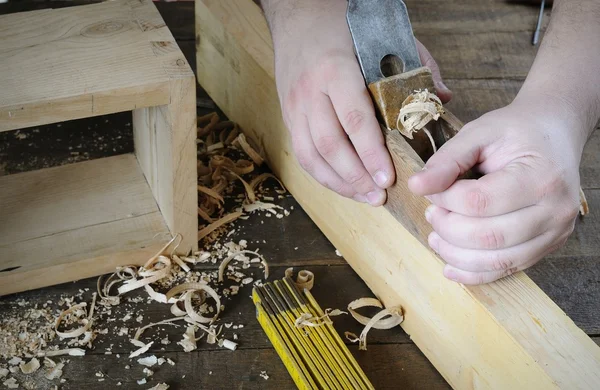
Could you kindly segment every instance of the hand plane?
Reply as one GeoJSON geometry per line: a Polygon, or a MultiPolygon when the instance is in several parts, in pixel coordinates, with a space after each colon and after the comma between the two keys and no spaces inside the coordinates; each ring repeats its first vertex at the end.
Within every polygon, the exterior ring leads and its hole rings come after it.
{"type": "MultiPolygon", "coordinates": [[[[422,66],[406,6],[402,0],[349,0],[347,12],[347,20],[354,44],[355,52],[369,91],[379,115],[379,119],[388,130],[398,130],[398,119],[402,105],[406,98],[417,90],[426,89],[435,95],[435,89],[431,72],[429,68],[422,66]]],[[[414,133],[414,139],[406,139],[424,162],[435,152],[431,142],[438,148],[457,133],[463,124],[445,108],[438,121],[431,122],[426,126],[432,138],[421,132],[414,133]]]]}

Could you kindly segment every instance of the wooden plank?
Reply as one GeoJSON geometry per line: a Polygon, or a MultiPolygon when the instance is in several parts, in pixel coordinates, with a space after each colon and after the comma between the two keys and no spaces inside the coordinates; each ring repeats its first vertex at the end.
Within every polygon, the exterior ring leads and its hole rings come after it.
{"type": "Polygon", "coordinates": [[[0,221],[0,270],[6,270],[0,273],[0,295],[99,274],[110,271],[117,265],[143,261],[159,245],[171,237],[134,156],[130,154],[18,174],[0,177],[0,221]]]}
{"type": "Polygon", "coordinates": [[[0,16],[0,81],[0,131],[90,116],[122,111],[168,103],[170,99],[169,75],[165,71],[162,61],[156,56],[148,37],[161,30],[168,30],[163,24],[152,24],[142,18],[146,9],[153,6],[151,1],[138,2],[122,0],[91,5],[53,10],[45,10],[0,16]]]}
{"type": "MultiPolygon", "coordinates": [[[[176,389],[218,389],[231,388],[232,383],[236,388],[251,389],[290,389],[295,388],[293,381],[276,353],[272,348],[256,350],[238,350],[234,352],[223,350],[185,353],[181,352],[157,353],[157,356],[168,358],[175,362],[175,367],[168,364],[152,367],[153,374],[147,381],[145,387],[139,386],[136,381],[145,377],[142,366],[124,356],[93,354],[80,359],[71,359],[64,369],[63,377],[67,381],[59,387],[66,389],[104,389],[115,386],[120,382],[123,389],[149,388],[163,382],[176,389]],[[102,381],[92,374],[100,371],[106,375],[102,381]],[[263,371],[268,375],[268,380],[260,376],[263,371]],[[129,364],[131,369],[123,368],[129,364]]],[[[404,389],[447,389],[445,382],[414,345],[385,345],[371,347],[369,353],[359,352],[355,346],[350,349],[377,389],[397,389],[400,382],[404,389]]],[[[34,375],[38,388],[50,388],[53,383],[44,379],[42,374],[34,375]]]]}
{"type": "MultiPolygon", "coordinates": [[[[184,253],[197,249],[198,218],[197,213],[197,198],[196,109],[195,77],[189,65],[167,27],[149,30],[145,37],[152,48],[155,62],[160,63],[169,80],[169,103],[161,106],[135,109],[133,113],[133,124],[135,153],[165,220],[173,235],[180,234],[184,237],[178,249],[184,253]]],[[[153,26],[164,26],[164,21],[152,3],[138,12],[144,23],[153,26]]]]}
{"type": "MultiPolygon", "coordinates": [[[[343,199],[322,188],[300,168],[292,154],[288,134],[281,118],[274,82],[273,55],[268,29],[258,7],[249,1],[240,0],[224,3],[208,0],[197,0],[196,5],[196,25],[199,37],[197,61],[199,80],[220,107],[263,147],[270,165],[307,212],[363,279],[388,306],[402,304],[406,314],[403,327],[424,353],[453,387],[583,388],[600,384],[600,350],[525,274],[520,273],[489,285],[468,288],[446,280],[442,275],[443,262],[423,244],[425,228],[415,237],[393,215],[383,208],[374,208],[343,199]]],[[[425,226],[423,212],[427,203],[400,189],[419,161],[400,160],[395,156],[399,184],[396,189],[404,196],[404,209],[416,208],[410,212],[421,217],[412,221],[421,227],[425,226]]]]}

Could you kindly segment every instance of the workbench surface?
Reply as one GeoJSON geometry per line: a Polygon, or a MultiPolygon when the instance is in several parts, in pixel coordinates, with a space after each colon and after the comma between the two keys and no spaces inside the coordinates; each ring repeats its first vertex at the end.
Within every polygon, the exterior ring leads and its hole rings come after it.
{"type": "MultiPolygon", "coordinates": [[[[537,16],[537,7],[499,0],[425,1],[407,1],[416,36],[426,45],[437,60],[447,85],[453,90],[455,98],[448,106],[461,120],[470,121],[488,111],[510,103],[525,77],[536,53],[530,41],[537,16]]],[[[97,319],[96,326],[110,329],[108,334],[98,336],[92,349],[83,357],[72,357],[64,369],[62,389],[103,389],[121,384],[121,388],[148,388],[162,382],[168,383],[172,389],[227,388],[293,389],[293,383],[256,319],[249,286],[228,303],[220,322],[244,325],[237,330],[239,347],[235,352],[200,342],[196,351],[185,353],[176,342],[181,339],[182,329],[170,327],[154,330],[153,338],[169,336],[173,342],[167,345],[157,344],[150,351],[157,356],[172,359],[176,364],[153,367],[154,373],[142,387],[135,382],[145,377],[139,364],[126,358],[133,348],[126,336],[118,336],[118,327],[109,323],[109,317],[97,319]]],[[[579,221],[567,245],[526,272],[590,337],[600,344],[600,199],[600,134],[597,130],[591,137],[584,152],[581,170],[581,181],[590,206],[590,215],[579,221]]],[[[272,278],[281,278],[286,267],[313,270],[316,281],[313,294],[322,306],[343,309],[354,299],[372,294],[293,199],[288,195],[277,202],[292,212],[285,219],[254,217],[238,223],[234,240],[247,239],[249,249],[259,249],[270,264],[272,278]]],[[[130,112],[17,131],[0,133],[0,175],[9,174],[130,152],[133,148],[130,112]]],[[[359,352],[355,344],[349,347],[377,389],[449,388],[446,382],[401,329],[369,332],[368,350],[359,352]]],[[[0,298],[0,318],[14,314],[20,300],[39,305],[81,293],[82,300],[88,300],[96,287],[96,278],[75,282],[0,298]]],[[[194,2],[158,3],[160,11],[190,63],[194,65],[194,2]]],[[[128,311],[135,314],[126,326],[135,330],[140,324],[135,317],[142,315],[144,324],[170,317],[168,306],[134,301],[113,309],[112,317],[120,320],[128,311]]],[[[0,14],[35,9],[87,3],[92,1],[23,1],[16,3],[0,4],[0,14]]],[[[360,333],[361,326],[347,315],[334,318],[337,331],[360,333]]],[[[198,114],[219,110],[199,87],[198,96],[198,114]]],[[[35,388],[51,388],[51,381],[35,383],[35,388]]],[[[130,296],[146,296],[143,291],[130,296]]],[[[544,26],[549,21],[547,11],[544,26]]]]}

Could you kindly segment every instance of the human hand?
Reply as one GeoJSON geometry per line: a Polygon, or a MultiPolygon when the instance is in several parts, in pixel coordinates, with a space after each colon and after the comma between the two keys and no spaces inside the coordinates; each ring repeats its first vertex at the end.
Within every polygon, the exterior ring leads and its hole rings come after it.
{"type": "MultiPolygon", "coordinates": [[[[302,2],[289,1],[266,10],[274,42],[277,86],[285,122],[291,134],[294,152],[301,166],[321,184],[344,196],[376,206],[382,205],[386,198],[385,189],[395,181],[395,171],[380,128],[370,96],[354,53],[353,45],[345,17],[347,0],[328,1],[302,0],[302,2]]],[[[451,92],[443,85],[437,65],[423,45],[418,43],[423,64],[431,68],[436,88],[441,99],[448,102],[451,92]]]]}
{"type": "Polygon", "coordinates": [[[466,284],[481,284],[490,282],[529,267],[564,244],[573,230],[579,207],[579,164],[587,132],[564,103],[540,98],[519,97],[507,107],[491,112],[468,124],[428,160],[423,171],[410,178],[408,184],[413,193],[426,196],[433,204],[426,210],[426,218],[435,230],[429,235],[429,246],[447,262],[443,272],[447,278],[466,284]],[[460,175],[475,166],[484,176],[477,180],[455,180],[460,175]]]}

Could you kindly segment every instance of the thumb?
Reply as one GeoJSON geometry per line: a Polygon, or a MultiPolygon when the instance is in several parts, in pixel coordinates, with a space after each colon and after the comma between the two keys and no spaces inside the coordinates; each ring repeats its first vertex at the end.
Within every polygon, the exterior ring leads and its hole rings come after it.
{"type": "Polygon", "coordinates": [[[450,90],[443,82],[439,68],[436,62],[430,53],[424,45],[420,41],[416,40],[418,52],[422,63],[431,70],[435,89],[438,96],[441,99],[442,103],[447,103],[452,97],[452,93],[450,90]]]}
{"type": "Polygon", "coordinates": [[[421,196],[434,194],[442,192],[449,188],[458,178],[480,162],[481,151],[483,147],[482,142],[477,136],[477,132],[471,131],[467,129],[462,129],[456,136],[445,143],[427,162],[422,171],[413,175],[408,181],[408,187],[414,193],[421,196]]]}

